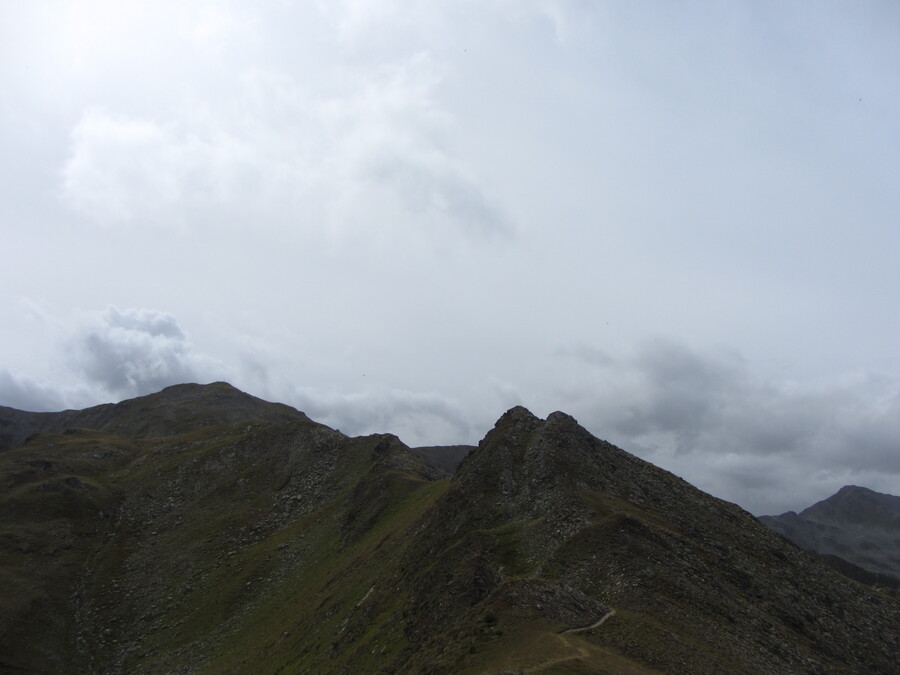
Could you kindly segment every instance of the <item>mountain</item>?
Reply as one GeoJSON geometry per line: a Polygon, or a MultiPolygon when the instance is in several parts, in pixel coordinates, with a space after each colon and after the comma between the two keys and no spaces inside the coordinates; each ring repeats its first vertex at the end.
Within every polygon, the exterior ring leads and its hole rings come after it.
{"type": "Polygon", "coordinates": [[[167,388],[157,394],[128,400],[118,404],[105,404],[78,411],[70,410],[57,413],[38,413],[21,411],[0,406],[0,452],[20,445],[32,434],[43,432],[58,432],[78,428],[100,429],[127,437],[147,437],[178,434],[182,432],[250,418],[271,422],[288,422],[299,418],[309,421],[305,415],[283,404],[267,402],[244,393],[225,383],[205,385],[187,384],[167,388]]]}
{"type": "Polygon", "coordinates": [[[0,456],[0,666],[7,673],[649,673],[894,672],[900,651],[900,604],[894,594],[848,581],[741,510],[595,437],[562,412],[541,420],[519,406],[506,413],[448,477],[388,433],[349,438],[284,405],[266,403],[221,384],[183,385],[111,406],[39,415],[1,409],[0,424],[11,440],[0,456]]]}
{"type": "Polygon", "coordinates": [[[451,475],[456,469],[463,459],[475,449],[475,446],[467,445],[454,445],[452,446],[426,446],[411,448],[412,452],[428,464],[442,471],[447,475],[451,475]]]}
{"type": "Polygon", "coordinates": [[[878,493],[863,487],[845,486],[834,495],[804,510],[800,514],[790,511],[778,516],[764,516],[760,518],[763,523],[803,548],[829,557],[833,565],[850,575],[870,583],[881,583],[897,587],[900,581],[900,497],[878,493]]]}

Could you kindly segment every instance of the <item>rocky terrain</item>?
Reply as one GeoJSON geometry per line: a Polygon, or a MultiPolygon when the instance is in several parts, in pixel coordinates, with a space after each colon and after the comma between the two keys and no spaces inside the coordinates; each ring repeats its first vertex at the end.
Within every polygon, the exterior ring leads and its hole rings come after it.
{"type": "Polygon", "coordinates": [[[885,585],[896,588],[900,585],[900,497],[878,493],[860,486],[845,486],[834,495],[798,513],[792,511],[776,516],[762,516],[760,521],[789,539],[802,548],[822,555],[829,564],[845,573],[868,583],[885,585]]]}
{"type": "Polygon", "coordinates": [[[562,412],[540,420],[522,407],[509,410],[448,477],[448,471],[386,434],[349,438],[288,407],[258,400],[224,384],[173,386],[157,394],[84,411],[39,414],[0,409],[0,592],[0,671],[41,673],[787,673],[892,673],[900,657],[900,606],[894,593],[849,581],[741,510],[593,436],[562,412]]]}

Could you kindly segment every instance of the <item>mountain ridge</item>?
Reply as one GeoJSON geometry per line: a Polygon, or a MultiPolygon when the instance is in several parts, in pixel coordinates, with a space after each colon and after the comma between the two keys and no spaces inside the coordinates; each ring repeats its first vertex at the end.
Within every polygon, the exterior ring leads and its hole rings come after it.
{"type": "Polygon", "coordinates": [[[260,401],[220,384],[167,389],[97,415],[101,429],[69,428],[32,434],[24,444],[0,453],[0,590],[8,600],[0,618],[0,667],[38,672],[133,673],[259,673],[713,672],[891,672],[897,660],[900,610],[896,597],[846,580],[733,504],[714,498],[673,475],[593,436],[566,413],[551,413],[544,421],[520,406],[508,410],[448,478],[389,433],[350,438],[284,406],[260,401]]]}
{"type": "Polygon", "coordinates": [[[284,421],[296,416],[308,420],[305,414],[281,403],[271,403],[242,392],[226,382],[216,382],[205,385],[188,383],[169,386],[156,393],[124,400],[118,403],[106,403],[80,410],[66,410],[58,412],[31,412],[0,406],[0,452],[22,444],[31,434],[44,432],[57,433],[73,428],[119,431],[131,434],[139,433],[149,437],[158,432],[174,432],[171,409],[177,407],[183,429],[205,426],[231,421],[237,417],[252,419],[259,415],[271,421],[278,419],[284,421]],[[201,405],[205,416],[201,419],[185,418],[185,404],[201,405]],[[143,429],[128,428],[129,422],[134,423],[134,418],[142,418],[143,429]]]}
{"type": "MultiPolygon", "coordinates": [[[[900,584],[900,497],[879,493],[864,487],[847,485],[831,496],[814,504],[798,513],[791,511],[775,516],[761,516],[760,521],[789,539],[802,548],[826,556],[834,556],[873,575],[871,583],[883,583],[896,587],[900,584]]],[[[857,578],[861,575],[851,570],[857,578]]]]}

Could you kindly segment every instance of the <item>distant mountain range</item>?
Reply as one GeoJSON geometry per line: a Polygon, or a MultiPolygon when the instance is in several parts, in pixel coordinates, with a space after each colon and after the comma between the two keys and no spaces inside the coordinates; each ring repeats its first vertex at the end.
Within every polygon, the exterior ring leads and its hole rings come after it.
{"type": "Polygon", "coordinates": [[[900,585],[900,497],[878,493],[863,487],[846,486],[834,495],[809,507],[798,514],[792,511],[776,516],[763,516],[759,520],[806,550],[813,551],[825,557],[827,563],[844,573],[866,583],[880,584],[896,588],[900,585]]]}
{"type": "Polygon", "coordinates": [[[0,671],[38,673],[818,673],[895,673],[900,657],[900,603],[895,592],[850,581],[741,510],[594,436],[563,412],[539,419],[520,406],[507,411],[476,447],[410,449],[389,433],[350,438],[287,406],[262,401],[223,383],[173,386],[153,395],[85,410],[42,414],[0,409],[0,671]]]}
{"type": "Polygon", "coordinates": [[[463,459],[474,450],[476,446],[466,445],[455,445],[451,446],[432,446],[411,448],[411,451],[422,459],[431,466],[439,470],[448,476],[455,472],[456,469],[463,459]]]}

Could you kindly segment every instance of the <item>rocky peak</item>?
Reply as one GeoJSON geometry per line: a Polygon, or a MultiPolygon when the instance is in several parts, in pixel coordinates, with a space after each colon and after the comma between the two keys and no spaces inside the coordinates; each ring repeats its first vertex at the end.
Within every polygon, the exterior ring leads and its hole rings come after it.
{"type": "Polygon", "coordinates": [[[495,424],[494,430],[501,430],[508,431],[511,429],[517,429],[526,432],[531,431],[542,423],[542,420],[536,416],[524,406],[517,405],[502,414],[495,424]]]}
{"type": "Polygon", "coordinates": [[[515,457],[520,465],[527,455],[533,452],[545,453],[563,446],[570,448],[579,443],[593,446],[597,440],[570,415],[560,411],[553,412],[544,420],[538,417],[522,406],[515,406],[500,417],[493,428],[479,445],[479,449],[490,448],[492,452],[505,453],[511,462],[515,457]],[[516,452],[509,453],[514,447],[516,452]]]}
{"type": "Polygon", "coordinates": [[[561,411],[556,411],[551,413],[547,418],[547,423],[556,426],[579,426],[577,420],[570,415],[561,411]]]}
{"type": "Polygon", "coordinates": [[[849,485],[843,487],[834,495],[817,503],[801,512],[800,516],[808,520],[830,524],[843,523],[874,527],[900,532],[900,497],[879,493],[864,487],[849,485]]]}
{"type": "Polygon", "coordinates": [[[532,412],[522,405],[516,405],[504,412],[498,420],[498,425],[504,421],[527,420],[539,420],[532,412]]]}

